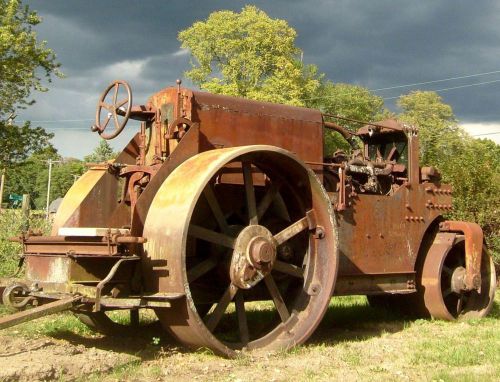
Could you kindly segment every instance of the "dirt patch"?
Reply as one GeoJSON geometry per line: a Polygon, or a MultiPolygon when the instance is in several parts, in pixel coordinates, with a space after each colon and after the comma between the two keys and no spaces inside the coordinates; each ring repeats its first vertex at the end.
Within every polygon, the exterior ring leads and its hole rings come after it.
{"type": "Polygon", "coordinates": [[[72,380],[89,374],[98,372],[105,373],[119,366],[138,360],[138,358],[132,355],[78,345],[74,345],[65,341],[46,337],[31,339],[15,336],[0,336],[1,349],[0,354],[0,381],[44,381],[57,379],[72,380]]]}

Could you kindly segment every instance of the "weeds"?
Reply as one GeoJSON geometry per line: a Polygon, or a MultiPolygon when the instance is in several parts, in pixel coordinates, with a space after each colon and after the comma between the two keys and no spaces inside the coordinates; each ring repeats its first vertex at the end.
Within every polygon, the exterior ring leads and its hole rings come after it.
{"type": "Polygon", "coordinates": [[[20,236],[23,231],[26,231],[27,225],[31,230],[46,234],[50,232],[50,224],[40,212],[33,211],[27,224],[20,210],[3,210],[0,214],[0,277],[8,277],[14,275],[17,271],[20,258],[21,246],[19,243],[9,241],[9,238],[20,236]]]}

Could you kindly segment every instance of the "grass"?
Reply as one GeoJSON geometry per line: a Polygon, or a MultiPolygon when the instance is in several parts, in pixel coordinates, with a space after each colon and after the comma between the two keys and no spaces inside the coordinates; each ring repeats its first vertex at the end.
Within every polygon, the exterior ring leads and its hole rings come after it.
{"type": "Polygon", "coordinates": [[[447,322],[421,319],[413,320],[384,310],[369,307],[365,298],[353,296],[333,298],[324,320],[310,340],[304,345],[285,351],[258,353],[243,353],[233,360],[222,359],[203,349],[197,352],[184,351],[159,328],[140,330],[127,342],[94,334],[69,313],[44,318],[9,329],[11,335],[31,337],[45,335],[84,345],[138,356],[136,360],[120,365],[111,372],[87,376],[80,379],[100,382],[129,380],[226,381],[272,380],[277,381],[325,381],[334,380],[357,381],[399,381],[403,380],[456,381],[496,381],[500,378],[500,293],[497,292],[495,306],[489,318],[447,322]],[[162,338],[158,343],[154,343],[154,337],[162,338]]]}

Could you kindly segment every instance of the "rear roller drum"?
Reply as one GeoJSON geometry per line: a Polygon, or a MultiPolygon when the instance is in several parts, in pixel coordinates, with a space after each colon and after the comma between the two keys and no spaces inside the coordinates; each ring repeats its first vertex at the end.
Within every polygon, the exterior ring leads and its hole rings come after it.
{"type": "Polygon", "coordinates": [[[158,291],[184,293],[186,297],[175,302],[171,310],[157,310],[160,321],[183,343],[192,348],[209,348],[218,354],[233,356],[241,349],[284,349],[304,342],[318,325],[328,305],[336,276],[338,262],[334,224],[328,199],[314,174],[286,151],[269,146],[251,146],[210,151],[200,154],[184,163],[167,178],[152,203],[145,224],[144,235],[149,238],[145,246],[144,278],[150,282],[148,287],[158,291]],[[166,260],[166,269],[161,269],[162,260],[166,260]]]}
{"type": "Polygon", "coordinates": [[[430,249],[424,263],[422,275],[422,287],[425,306],[432,317],[447,320],[453,320],[459,318],[478,318],[486,316],[491,309],[494,300],[496,285],[495,271],[493,262],[487,251],[483,249],[481,264],[481,286],[480,291],[474,290],[467,291],[464,287],[465,267],[465,241],[463,236],[457,236],[453,246],[447,251],[433,250],[434,244],[430,249]]]}

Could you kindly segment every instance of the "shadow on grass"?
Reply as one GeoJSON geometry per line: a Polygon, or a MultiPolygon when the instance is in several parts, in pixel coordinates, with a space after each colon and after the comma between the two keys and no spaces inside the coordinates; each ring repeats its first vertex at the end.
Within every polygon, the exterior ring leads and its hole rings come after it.
{"type": "MultiPolygon", "coordinates": [[[[311,344],[333,344],[337,342],[350,341],[362,341],[371,338],[380,336],[386,333],[395,333],[401,331],[420,317],[404,313],[396,307],[392,310],[380,307],[371,307],[365,296],[346,296],[344,297],[333,297],[329,307],[320,325],[308,342],[311,344]]],[[[491,319],[500,319],[500,292],[497,292],[492,308],[487,317],[491,319]]]]}
{"type": "Polygon", "coordinates": [[[394,333],[402,330],[412,318],[396,310],[392,311],[382,308],[375,308],[370,306],[364,296],[346,296],[344,297],[333,297],[329,307],[320,325],[308,342],[311,344],[333,344],[337,342],[348,341],[360,341],[379,336],[385,333],[394,333]]]}
{"type": "Polygon", "coordinates": [[[145,325],[141,325],[137,327],[131,327],[116,335],[101,335],[96,333],[95,336],[88,336],[79,334],[69,330],[54,331],[50,336],[57,339],[62,339],[76,346],[84,346],[88,348],[96,348],[102,350],[110,351],[132,355],[138,357],[143,361],[155,359],[159,354],[163,354],[185,352],[175,340],[168,333],[161,325],[159,321],[155,321],[145,325]]]}
{"type": "MultiPolygon", "coordinates": [[[[333,297],[330,305],[320,325],[308,342],[311,345],[334,345],[339,342],[350,341],[362,341],[388,333],[397,333],[413,322],[417,318],[406,315],[398,311],[371,307],[364,296],[333,297]]],[[[79,330],[74,328],[80,323],[65,325],[55,324],[53,328],[42,334],[67,341],[75,346],[82,346],[132,355],[144,360],[151,360],[161,356],[177,353],[186,353],[190,351],[184,348],[163,329],[158,321],[154,321],[126,331],[116,336],[90,335],[88,330],[79,330]]],[[[494,319],[500,319],[500,293],[496,293],[496,300],[488,317],[494,319]]]]}

